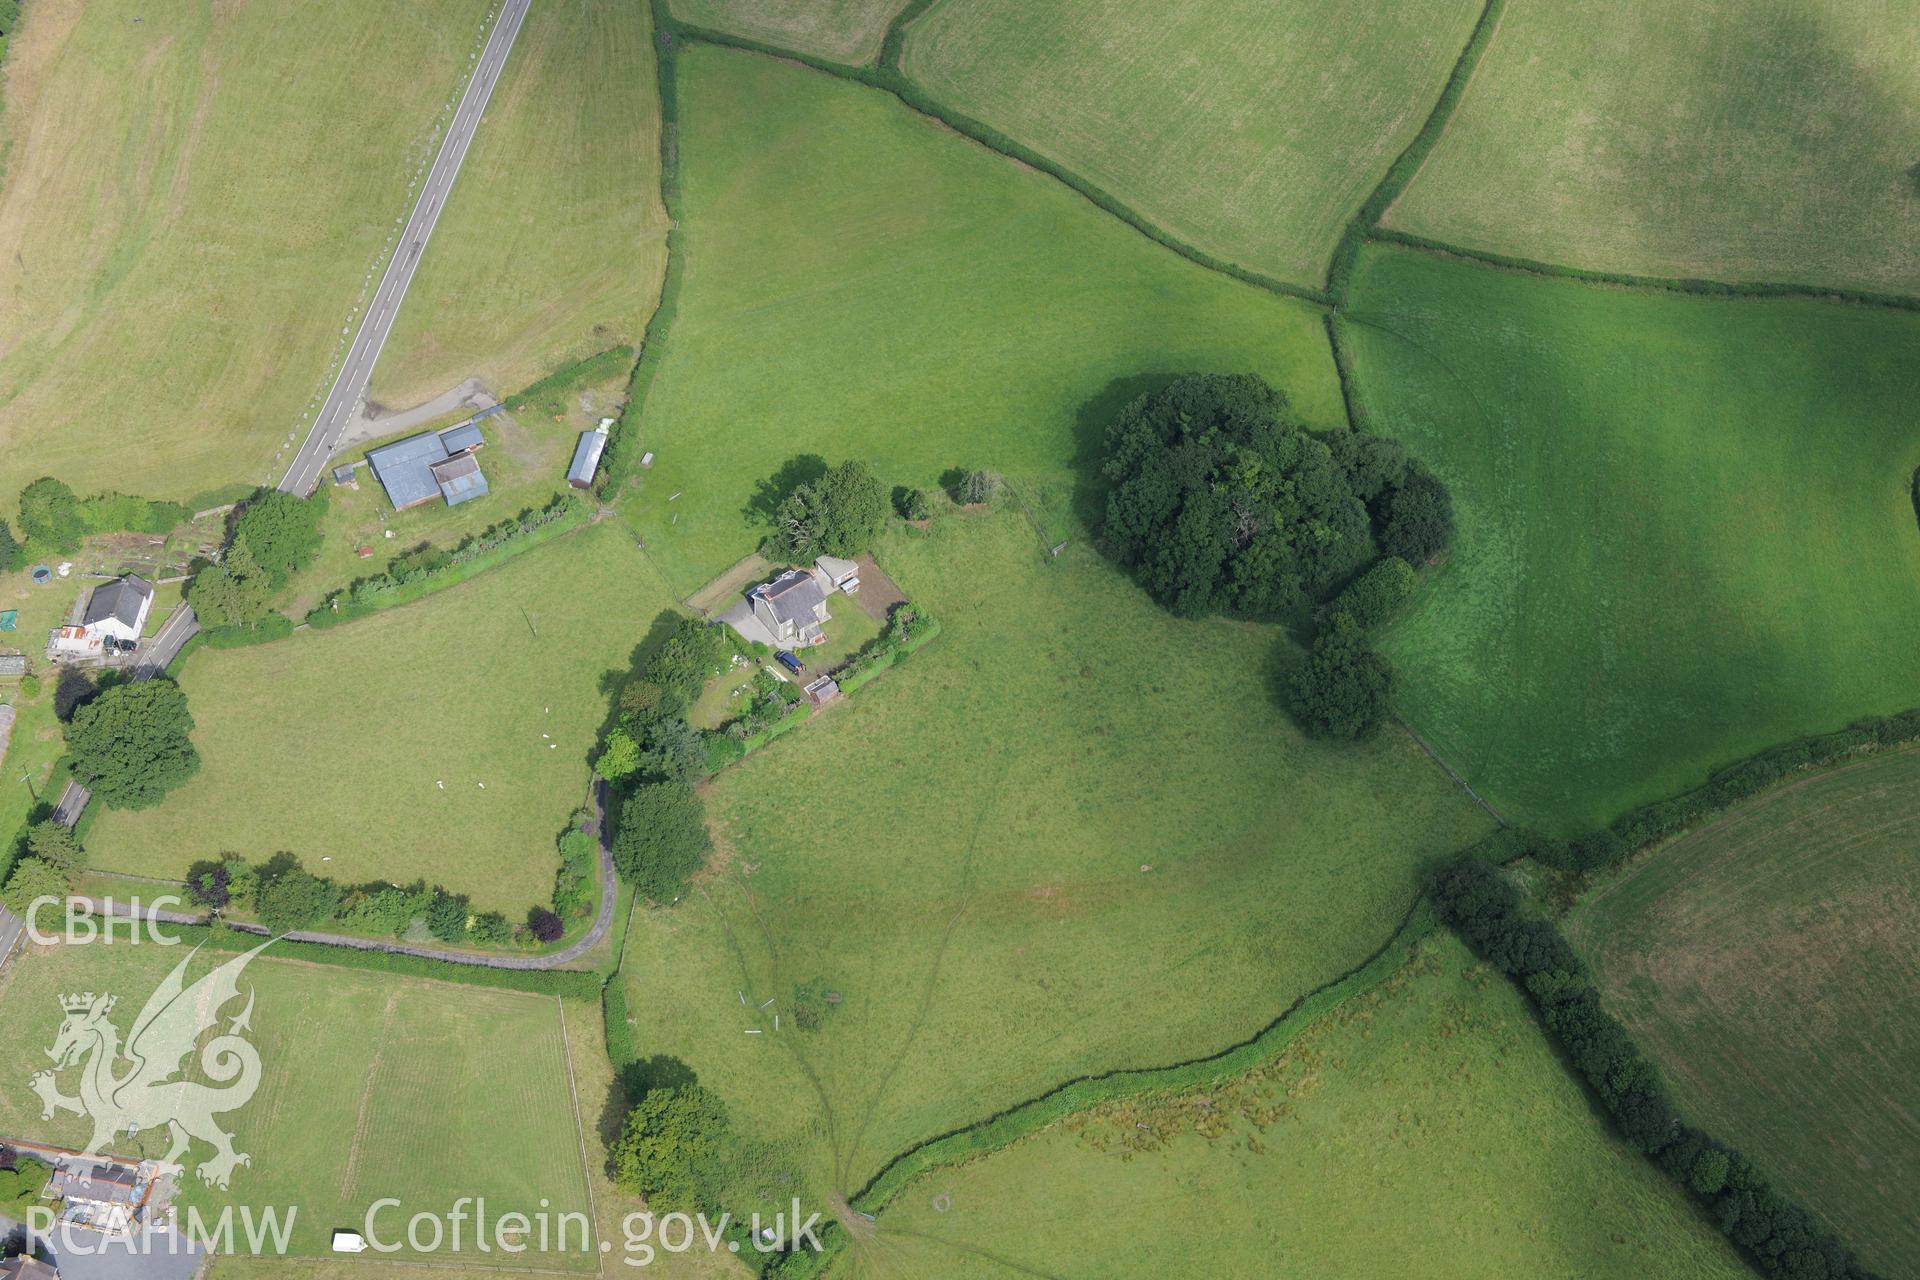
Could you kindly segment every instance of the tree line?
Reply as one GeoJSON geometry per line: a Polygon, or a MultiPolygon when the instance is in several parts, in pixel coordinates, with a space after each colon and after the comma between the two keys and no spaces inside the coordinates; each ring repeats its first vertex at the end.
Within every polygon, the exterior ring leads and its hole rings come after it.
{"type": "Polygon", "coordinates": [[[1788,1280],[1877,1280],[1843,1243],[1801,1206],[1780,1193],[1745,1154],[1682,1122],[1655,1069],[1626,1031],[1604,1008],[1588,968],[1552,921],[1526,912],[1519,888],[1499,869],[1469,854],[1441,867],[1426,883],[1440,914],[1481,956],[1521,986],[1623,1137],[1650,1158],[1702,1203],[1721,1232],[1770,1276],[1788,1280]]]}

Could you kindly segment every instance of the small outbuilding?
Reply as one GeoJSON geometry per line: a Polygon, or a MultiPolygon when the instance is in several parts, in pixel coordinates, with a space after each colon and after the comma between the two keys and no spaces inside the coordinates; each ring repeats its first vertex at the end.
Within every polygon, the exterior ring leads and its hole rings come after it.
{"type": "Polygon", "coordinates": [[[834,588],[849,596],[857,593],[859,586],[859,569],[856,561],[825,555],[816,558],[815,564],[818,570],[834,588]]]}
{"type": "Polygon", "coordinates": [[[607,429],[603,426],[598,429],[581,433],[567,475],[567,481],[573,488],[586,489],[591,486],[599,468],[608,438],[607,429]]]}
{"type": "Polygon", "coordinates": [[[0,654],[0,679],[19,679],[25,676],[28,670],[26,657],[22,655],[12,655],[0,654]]]}

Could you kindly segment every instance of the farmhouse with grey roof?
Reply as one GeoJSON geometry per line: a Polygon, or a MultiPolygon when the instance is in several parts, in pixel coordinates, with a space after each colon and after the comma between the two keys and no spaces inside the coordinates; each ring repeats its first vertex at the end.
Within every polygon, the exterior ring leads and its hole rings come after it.
{"type": "Polygon", "coordinates": [[[128,575],[104,584],[94,589],[82,617],[82,625],[90,633],[122,640],[138,640],[144,628],[154,597],[154,586],[137,576],[128,575]]]}
{"type": "Polygon", "coordinates": [[[472,453],[485,443],[477,424],[468,422],[441,432],[428,432],[368,452],[367,460],[396,510],[403,510],[440,497],[452,506],[487,495],[489,486],[472,453]]]}
{"type": "Polygon", "coordinates": [[[818,566],[811,569],[790,569],[770,581],[749,590],[743,599],[718,618],[749,642],[796,649],[820,644],[825,640],[823,625],[830,617],[826,601],[833,587],[832,579],[818,566]]]}

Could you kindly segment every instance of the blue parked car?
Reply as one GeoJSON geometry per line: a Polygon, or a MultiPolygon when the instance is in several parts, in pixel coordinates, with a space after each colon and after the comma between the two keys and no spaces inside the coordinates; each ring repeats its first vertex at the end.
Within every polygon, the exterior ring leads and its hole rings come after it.
{"type": "Polygon", "coordinates": [[[792,652],[782,650],[777,653],[777,660],[795,674],[800,674],[803,670],[802,664],[792,652]]]}

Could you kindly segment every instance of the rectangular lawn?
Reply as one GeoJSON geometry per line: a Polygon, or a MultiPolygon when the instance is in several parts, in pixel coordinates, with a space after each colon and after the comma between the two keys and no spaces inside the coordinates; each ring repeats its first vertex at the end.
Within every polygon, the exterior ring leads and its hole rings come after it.
{"type": "MultiPolygon", "coordinates": [[[[217,1116],[252,1163],[235,1170],[227,1193],[203,1186],[193,1170],[211,1151],[197,1143],[184,1182],[185,1201],[209,1216],[227,1204],[297,1209],[289,1249],[295,1255],[326,1254],[333,1227],[359,1227],[374,1200],[397,1196],[407,1207],[378,1221],[403,1239],[406,1218],[416,1212],[446,1213],[460,1196],[487,1196],[489,1213],[590,1210],[558,999],[271,958],[271,948],[244,969],[239,998],[224,1010],[223,1031],[253,993],[250,1039],[259,1053],[262,1080],[248,1104],[217,1116]]],[[[10,1033],[0,1059],[0,1126],[7,1133],[75,1147],[88,1141],[92,1122],[64,1111],[47,1121],[26,1081],[42,1068],[61,1022],[63,993],[93,991],[120,997],[110,1019],[124,1037],[150,994],[189,949],[122,941],[65,946],[18,956],[0,989],[10,1033]]],[[[169,1146],[163,1126],[109,1146],[115,1153],[158,1158],[169,1146]]],[[[592,1272],[596,1258],[552,1255],[541,1265],[592,1272]]],[[[229,955],[209,953],[196,957],[185,980],[190,983],[229,955]]],[[[207,1080],[196,1053],[186,1064],[184,1078],[207,1080]]],[[[77,1072],[61,1077],[62,1091],[75,1092],[77,1072]]]]}
{"type": "Polygon", "coordinates": [[[197,724],[192,737],[204,761],[198,775],[152,810],[101,812],[87,835],[88,859],[101,869],[178,878],[193,861],[233,850],[258,861],[284,850],[340,882],[429,880],[471,896],[475,910],[498,909],[515,918],[549,899],[558,859],[555,837],[589,792],[587,761],[609,708],[601,677],[627,670],[632,649],[673,602],[627,532],[606,523],[560,538],[479,577],[419,601],[332,629],[251,648],[193,652],[179,675],[197,724]]]}

